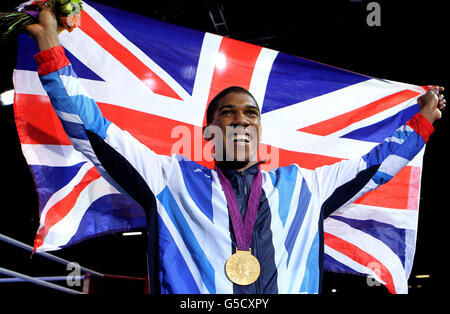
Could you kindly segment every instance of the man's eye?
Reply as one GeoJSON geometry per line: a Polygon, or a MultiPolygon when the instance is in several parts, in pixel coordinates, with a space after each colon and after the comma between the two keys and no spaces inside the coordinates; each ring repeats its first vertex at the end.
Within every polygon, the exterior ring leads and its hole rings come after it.
{"type": "Polygon", "coordinates": [[[258,112],[256,111],[249,111],[248,114],[250,116],[258,116],[258,112]]]}
{"type": "Polygon", "coordinates": [[[223,112],[222,110],[222,115],[231,115],[233,112],[230,110],[224,110],[223,112]]]}

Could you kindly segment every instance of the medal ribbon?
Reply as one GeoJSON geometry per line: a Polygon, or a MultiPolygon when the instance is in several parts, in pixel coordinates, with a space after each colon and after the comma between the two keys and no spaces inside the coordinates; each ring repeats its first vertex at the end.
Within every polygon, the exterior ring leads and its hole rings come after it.
{"type": "Polygon", "coordinates": [[[257,214],[262,188],[262,176],[259,167],[257,173],[254,178],[250,192],[246,213],[243,222],[238,206],[237,200],[230,182],[216,165],[215,169],[218,174],[219,179],[227,201],[227,205],[236,239],[237,245],[237,249],[247,251],[249,250],[257,214]]]}

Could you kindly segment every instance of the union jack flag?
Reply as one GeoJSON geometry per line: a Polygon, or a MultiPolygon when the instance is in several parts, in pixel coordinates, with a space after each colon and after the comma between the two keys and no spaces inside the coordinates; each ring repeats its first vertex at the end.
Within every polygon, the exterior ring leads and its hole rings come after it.
{"type": "MultiPolygon", "coordinates": [[[[105,117],[159,154],[170,155],[177,139],[171,135],[175,126],[184,126],[194,134],[201,134],[207,104],[221,90],[233,84],[247,88],[255,97],[261,107],[263,131],[262,145],[267,149],[269,161],[261,167],[266,170],[295,163],[309,170],[345,159],[358,158],[389,136],[418,111],[417,98],[426,88],[362,75],[217,35],[190,30],[90,2],[85,4],[81,25],[71,33],[61,32],[60,40],[73,67],[84,87],[95,100],[105,117]]],[[[74,150],[57,117],[39,80],[32,55],[38,50],[29,36],[21,35],[17,68],[14,72],[15,99],[14,108],[21,146],[34,178],[39,198],[40,225],[35,240],[35,251],[57,250],[101,234],[147,227],[145,215],[140,206],[105,180],[86,157],[74,150]]],[[[418,219],[418,206],[423,151],[388,183],[333,214],[324,222],[325,246],[324,270],[369,275],[384,284],[391,293],[407,293],[407,281],[412,267],[418,219]]],[[[187,157],[208,166],[212,165],[194,148],[187,157]]]]}

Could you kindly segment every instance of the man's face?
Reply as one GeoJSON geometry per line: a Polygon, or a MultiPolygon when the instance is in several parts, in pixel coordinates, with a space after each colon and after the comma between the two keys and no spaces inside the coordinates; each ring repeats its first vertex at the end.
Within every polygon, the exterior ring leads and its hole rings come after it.
{"type": "Polygon", "coordinates": [[[219,151],[217,145],[220,145],[220,138],[215,138],[215,160],[220,160],[246,162],[257,161],[257,154],[260,138],[261,125],[260,122],[260,113],[257,105],[249,95],[242,93],[231,92],[219,100],[211,125],[217,126],[221,131],[223,150],[222,155],[219,151]]]}

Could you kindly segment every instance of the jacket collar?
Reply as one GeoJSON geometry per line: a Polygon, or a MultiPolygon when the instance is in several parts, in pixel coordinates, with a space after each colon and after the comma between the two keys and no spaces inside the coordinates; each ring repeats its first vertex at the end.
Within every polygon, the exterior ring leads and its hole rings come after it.
{"type": "Polygon", "coordinates": [[[241,172],[238,171],[234,169],[225,167],[219,165],[220,168],[224,175],[230,180],[234,177],[238,175],[247,176],[251,176],[251,177],[255,176],[258,170],[259,165],[265,162],[265,160],[261,161],[260,161],[241,172]]]}

